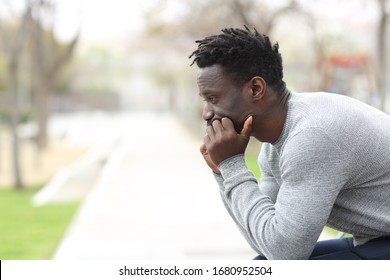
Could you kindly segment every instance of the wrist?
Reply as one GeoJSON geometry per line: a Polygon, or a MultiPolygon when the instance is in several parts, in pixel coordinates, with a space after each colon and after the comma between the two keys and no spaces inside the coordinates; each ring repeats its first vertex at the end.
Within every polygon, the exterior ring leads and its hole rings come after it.
{"type": "Polygon", "coordinates": [[[224,160],[218,164],[218,168],[222,173],[222,170],[229,169],[233,166],[237,164],[241,164],[242,161],[245,165],[246,167],[245,161],[245,157],[244,153],[240,153],[240,154],[235,155],[228,158],[224,160]]]}

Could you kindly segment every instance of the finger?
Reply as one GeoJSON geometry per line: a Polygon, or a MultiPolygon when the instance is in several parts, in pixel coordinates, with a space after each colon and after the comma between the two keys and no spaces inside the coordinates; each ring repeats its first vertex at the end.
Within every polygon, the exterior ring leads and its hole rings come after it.
{"type": "Polygon", "coordinates": [[[206,144],[210,142],[210,138],[207,133],[204,137],[203,142],[204,142],[203,146],[204,144],[204,149],[206,149],[206,144]]]}
{"type": "Polygon", "coordinates": [[[240,135],[246,137],[250,137],[250,136],[252,129],[253,118],[254,117],[250,116],[245,120],[243,127],[243,128],[240,133],[240,135]]]}
{"type": "Polygon", "coordinates": [[[214,139],[215,137],[215,133],[214,129],[212,125],[210,125],[206,127],[206,137],[207,135],[210,139],[214,139]]]}
{"type": "Polygon", "coordinates": [[[226,118],[222,118],[221,122],[224,129],[229,130],[233,130],[235,131],[234,125],[232,121],[228,118],[224,117],[226,118]]]}
{"type": "Polygon", "coordinates": [[[213,129],[216,134],[217,134],[224,130],[223,126],[222,125],[220,120],[214,120],[212,124],[213,129]]]}
{"type": "Polygon", "coordinates": [[[205,144],[202,144],[200,148],[200,151],[206,161],[206,162],[208,165],[215,173],[220,174],[220,170],[218,168],[211,159],[208,152],[205,144]]]}
{"type": "Polygon", "coordinates": [[[200,151],[202,155],[205,159],[208,157],[209,157],[209,153],[208,152],[205,144],[202,144],[200,148],[200,151]]]}

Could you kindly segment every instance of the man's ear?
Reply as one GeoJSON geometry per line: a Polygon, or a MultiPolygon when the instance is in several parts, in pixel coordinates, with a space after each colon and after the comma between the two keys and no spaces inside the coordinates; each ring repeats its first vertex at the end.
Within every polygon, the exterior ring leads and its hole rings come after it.
{"type": "Polygon", "coordinates": [[[253,101],[257,101],[262,99],[266,91],[266,83],[264,79],[258,76],[256,76],[252,78],[249,83],[250,83],[250,87],[252,91],[252,97],[253,101]]]}

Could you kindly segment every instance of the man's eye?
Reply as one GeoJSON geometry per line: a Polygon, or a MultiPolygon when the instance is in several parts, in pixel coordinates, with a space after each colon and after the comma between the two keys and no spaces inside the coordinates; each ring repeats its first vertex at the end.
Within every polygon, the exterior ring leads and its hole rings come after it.
{"type": "Polygon", "coordinates": [[[207,101],[208,101],[212,103],[214,103],[216,101],[216,97],[214,96],[209,96],[207,97],[207,101]]]}
{"type": "Polygon", "coordinates": [[[217,102],[217,97],[213,95],[208,95],[203,97],[203,101],[211,103],[213,103],[217,102]]]}

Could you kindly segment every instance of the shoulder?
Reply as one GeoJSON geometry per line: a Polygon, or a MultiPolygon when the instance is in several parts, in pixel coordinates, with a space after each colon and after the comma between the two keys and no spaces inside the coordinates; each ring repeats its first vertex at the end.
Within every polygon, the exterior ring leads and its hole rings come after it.
{"type": "Polygon", "coordinates": [[[282,148],[281,153],[291,152],[302,153],[306,153],[313,150],[319,150],[319,151],[331,149],[337,150],[341,152],[344,149],[340,145],[339,141],[323,127],[319,126],[311,125],[313,126],[306,126],[291,132],[288,136],[282,148]]]}
{"type": "Polygon", "coordinates": [[[332,180],[326,177],[331,175],[336,178],[342,177],[344,179],[344,174],[349,174],[348,167],[351,158],[346,148],[340,146],[337,140],[328,135],[327,132],[319,128],[312,127],[303,130],[289,138],[286,142],[280,155],[279,167],[282,175],[282,179],[297,183],[308,182],[312,182],[317,183],[332,180]]]}
{"type": "Polygon", "coordinates": [[[361,128],[361,116],[355,116],[364,110],[359,106],[366,106],[361,102],[349,97],[333,94],[321,92],[315,93],[297,93],[292,95],[286,127],[288,132],[286,136],[286,140],[284,144],[291,143],[299,146],[306,145],[304,146],[316,145],[323,142],[324,144],[329,143],[335,144],[341,147],[345,148],[345,134],[355,135],[354,131],[361,128]]]}

